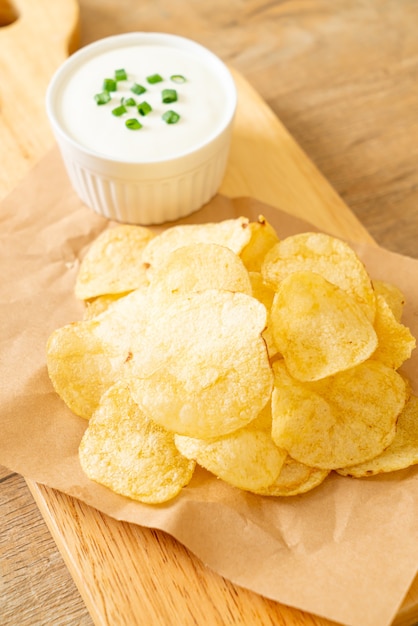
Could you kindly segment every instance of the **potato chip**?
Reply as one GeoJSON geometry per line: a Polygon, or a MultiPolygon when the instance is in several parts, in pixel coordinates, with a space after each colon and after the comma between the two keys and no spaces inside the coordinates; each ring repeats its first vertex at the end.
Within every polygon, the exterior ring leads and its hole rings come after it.
{"type": "Polygon", "coordinates": [[[181,455],[174,443],[174,436],[155,424],[145,416],[131,398],[127,384],[118,382],[103,395],[99,406],[90,420],[79,447],[79,458],[83,470],[90,479],[107,487],[119,494],[141,502],[154,504],[161,503],[174,498],[191,479],[195,468],[195,462],[181,455]]]}
{"type": "Polygon", "coordinates": [[[262,276],[260,272],[250,271],[249,275],[252,287],[252,295],[256,298],[265,306],[267,311],[271,311],[270,310],[272,306],[275,293],[275,291],[268,286],[264,281],[262,276]]]}
{"type": "Polygon", "coordinates": [[[338,474],[358,478],[404,469],[410,466],[418,464],[418,398],[412,395],[408,400],[402,412],[399,417],[397,424],[396,434],[392,442],[381,454],[366,462],[337,470],[338,474]]]}
{"type": "Polygon", "coordinates": [[[249,228],[249,218],[241,217],[239,218],[225,220],[217,223],[195,224],[178,225],[167,229],[158,234],[153,240],[148,243],[145,249],[143,259],[148,266],[148,275],[151,276],[155,269],[161,265],[165,265],[168,255],[174,250],[185,245],[189,245],[193,243],[214,243],[229,248],[238,255],[251,239],[251,232],[249,228]]]}
{"type": "Polygon", "coordinates": [[[257,416],[248,424],[247,428],[259,430],[263,430],[271,433],[272,421],[271,404],[270,400],[263,408],[257,416]]]}
{"type": "Polygon", "coordinates": [[[291,496],[305,493],[319,486],[326,479],[331,470],[326,470],[310,467],[293,459],[287,455],[279,475],[273,483],[265,488],[255,491],[260,495],[280,497],[281,496],[291,496]]]}
{"type": "Polygon", "coordinates": [[[367,359],[377,347],[377,338],[374,328],[356,301],[338,287],[314,272],[301,271],[292,273],[281,281],[274,298],[270,316],[271,329],[275,345],[283,356],[290,373],[296,378],[303,381],[314,381],[353,367],[367,359]]]}
{"type": "Polygon", "coordinates": [[[273,364],[275,379],[272,397],[272,436],[277,446],[286,450],[291,457],[310,466],[330,470],[367,461],[381,453],[393,440],[396,430],[396,421],[405,403],[405,382],[397,372],[376,361],[370,360],[350,369],[319,381],[309,383],[297,381],[289,374],[283,361],[273,364]]]}
{"type": "Polygon", "coordinates": [[[175,435],[175,443],[180,452],[189,459],[193,459],[200,465],[227,483],[244,490],[252,491],[265,488],[273,482],[279,473],[286,456],[286,452],[278,448],[273,442],[269,433],[265,431],[248,428],[242,428],[228,435],[209,440],[205,440],[175,435]]]}
{"type": "Polygon", "coordinates": [[[391,309],[395,319],[399,322],[401,321],[405,300],[404,293],[395,285],[386,281],[372,279],[372,285],[376,294],[383,296],[383,297],[391,309]]]}
{"type": "Polygon", "coordinates": [[[416,341],[408,328],[396,320],[391,308],[383,296],[377,294],[376,298],[377,306],[374,327],[376,331],[378,339],[378,347],[372,356],[373,360],[377,360],[394,369],[398,369],[406,360],[410,358],[413,350],[416,346],[416,341]]]}
{"type": "Polygon", "coordinates": [[[273,337],[271,326],[270,313],[275,293],[270,287],[268,287],[264,281],[260,272],[249,272],[250,280],[252,288],[252,295],[266,307],[267,317],[266,327],[262,334],[267,346],[269,357],[271,358],[277,354],[278,350],[273,337]]]}
{"type": "Polygon", "coordinates": [[[150,286],[151,291],[164,292],[171,295],[207,289],[221,289],[246,293],[252,296],[252,289],[249,274],[240,258],[230,248],[212,243],[198,243],[181,247],[174,250],[167,256],[165,264],[158,266],[152,274],[150,286]]]}
{"type": "Polygon", "coordinates": [[[151,230],[141,226],[127,225],[119,225],[103,231],[91,245],[81,263],[76,281],[75,290],[76,298],[87,300],[105,294],[116,294],[131,291],[148,283],[146,271],[142,258],[143,251],[146,245],[155,235],[151,230]]]}
{"type": "Polygon", "coordinates": [[[253,271],[260,272],[263,261],[266,254],[279,239],[277,234],[274,228],[261,214],[256,222],[249,222],[249,228],[251,235],[250,240],[240,253],[241,258],[248,271],[253,271]]]}
{"type": "Polygon", "coordinates": [[[72,411],[79,416],[89,419],[99,403],[102,395],[118,378],[124,377],[130,360],[147,323],[148,300],[146,292],[138,290],[117,301],[107,310],[93,319],[72,323],[54,331],[48,339],[47,348],[47,364],[49,376],[56,391],[72,411]]]}
{"type": "Polygon", "coordinates": [[[252,297],[245,294],[214,290],[207,290],[174,298],[165,309],[151,315],[153,321],[148,328],[140,350],[134,354],[131,363],[133,380],[132,385],[133,396],[146,414],[151,415],[155,421],[167,429],[184,435],[203,439],[225,434],[244,426],[256,417],[269,400],[272,387],[272,374],[265,344],[260,334],[265,327],[266,315],[265,307],[252,297]]]}
{"type": "Polygon", "coordinates": [[[262,267],[262,274],[264,279],[272,288],[276,289],[282,280],[292,273],[298,271],[311,271],[319,274],[352,296],[363,308],[369,320],[373,321],[375,313],[375,297],[370,278],[364,266],[352,248],[346,243],[339,239],[323,233],[311,233],[307,232],[288,237],[275,244],[267,254],[262,267]]]}

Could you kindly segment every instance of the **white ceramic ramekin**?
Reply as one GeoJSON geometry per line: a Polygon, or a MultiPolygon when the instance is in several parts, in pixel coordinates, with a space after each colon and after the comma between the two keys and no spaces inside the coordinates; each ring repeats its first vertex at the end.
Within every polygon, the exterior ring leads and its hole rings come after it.
{"type": "MultiPolygon", "coordinates": [[[[199,209],[215,195],[222,181],[226,167],[237,100],[236,87],[230,72],[221,60],[210,51],[194,41],[167,33],[135,32],[113,36],[100,40],[81,49],[69,57],[56,72],[49,85],[46,97],[46,107],[49,119],[72,185],[83,202],[96,212],[110,219],[133,224],[151,225],[178,219],[199,209]],[[62,92],[74,71],[96,56],[117,49],[147,44],[158,45],[183,51],[206,66],[216,76],[217,92],[223,101],[222,115],[204,139],[173,156],[160,155],[149,160],[143,155],[133,158],[113,157],[86,146],[71,134],[65,124],[60,107],[62,92]]],[[[74,115],[83,115],[83,109],[74,111],[74,115]]]]}

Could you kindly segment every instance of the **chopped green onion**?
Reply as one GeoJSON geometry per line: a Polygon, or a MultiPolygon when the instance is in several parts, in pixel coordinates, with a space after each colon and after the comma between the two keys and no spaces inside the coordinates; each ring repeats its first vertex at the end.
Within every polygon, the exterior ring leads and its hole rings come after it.
{"type": "Polygon", "coordinates": [[[172,89],[164,89],[162,92],[162,102],[166,104],[171,103],[177,101],[177,94],[176,90],[172,89]]]}
{"type": "Polygon", "coordinates": [[[137,105],[137,109],[139,113],[143,116],[145,116],[146,115],[152,111],[152,107],[151,106],[148,102],[144,101],[137,105]]]}
{"type": "Polygon", "coordinates": [[[136,119],[132,118],[129,119],[125,121],[125,126],[129,129],[133,130],[137,130],[142,128],[142,124],[136,119]]]}
{"type": "Polygon", "coordinates": [[[186,79],[183,75],[177,74],[170,76],[170,80],[178,84],[186,82],[186,79]]]}
{"type": "Polygon", "coordinates": [[[126,98],[122,97],[121,100],[121,104],[125,106],[135,106],[136,104],[136,102],[134,98],[126,98]]]}
{"type": "Polygon", "coordinates": [[[140,95],[145,92],[146,92],[146,88],[141,85],[135,82],[131,88],[131,90],[132,92],[138,95],[140,95]]]}
{"type": "Polygon", "coordinates": [[[98,105],[103,105],[110,101],[111,97],[108,91],[104,91],[94,96],[95,100],[98,105]]]}
{"type": "Polygon", "coordinates": [[[127,80],[127,74],[125,70],[126,69],[119,69],[115,70],[115,79],[116,81],[127,80]]]}
{"type": "Polygon", "coordinates": [[[146,79],[149,84],[154,84],[163,81],[163,79],[160,74],[155,74],[148,76],[146,79]]]}
{"type": "Polygon", "coordinates": [[[127,112],[127,109],[122,105],[121,105],[113,109],[112,110],[112,114],[118,117],[122,115],[127,112]]]}
{"type": "Polygon", "coordinates": [[[106,91],[110,92],[118,90],[117,89],[117,84],[115,80],[114,79],[106,78],[105,78],[103,82],[103,90],[106,91]]]}
{"type": "Polygon", "coordinates": [[[162,115],[162,119],[168,124],[174,124],[178,122],[180,118],[180,115],[174,111],[170,110],[168,111],[167,111],[162,115]]]}

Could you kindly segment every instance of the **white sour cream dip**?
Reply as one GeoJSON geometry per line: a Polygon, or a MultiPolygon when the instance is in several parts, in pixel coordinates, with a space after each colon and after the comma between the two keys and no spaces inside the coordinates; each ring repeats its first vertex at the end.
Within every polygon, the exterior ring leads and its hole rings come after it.
{"type": "Polygon", "coordinates": [[[65,133],[73,140],[94,153],[121,161],[145,162],[171,159],[186,153],[207,142],[229,122],[235,95],[229,73],[219,59],[207,51],[200,54],[200,46],[183,49],[164,41],[154,43],[150,41],[136,44],[128,42],[121,47],[98,50],[72,66],[66,76],[61,79],[56,98],[56,114],[65,133]],[[104,79],[114,77],[115,71],[123,68],[127,74],[127,80],[119,81],[117,91],[111,93],[111,101],[102,105],[96,104],[95,95],[102,92],[104,79]],[[126,107],[128,112],[119,117],[112,114],[112,109],[120,105],[121,98],[132,98],[138,104],[145,101],[153,108],[147,116],[141,116],[135,107],[126,107]],[[161,94],[163,89],[176,89],[178,101],[168,104],[162,103],[161,94]],[[168,124],[161,119],[166,110],[173,110],[181,116],[177,124],[168,124]],[[125,126],[125,120],[136,118],[143,126],[138,130],[131,130],[125,126]],[[146,92],[140,95],[131,92],[131,87],[135,82],[146,87],[146,92]],[[147,77],[154,74],[160,74],[164,81],[153,84],[147,83],[147,77]],[[169,78],[173,75],[183,75],[185,82],[177,84],[169,78]]]}

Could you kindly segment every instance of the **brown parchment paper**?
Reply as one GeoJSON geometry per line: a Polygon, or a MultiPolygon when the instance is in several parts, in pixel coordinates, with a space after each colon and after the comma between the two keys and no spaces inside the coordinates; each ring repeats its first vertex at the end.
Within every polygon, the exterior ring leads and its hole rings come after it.
{"type": "MultiPolygon", "coordinates": [[[[82,317],[82,306],[72,294],[79,261],[92,239],[110,224],[82,205],[72,190],[56,150],[51,152],[0,206],[0,463],[28,478],[70,494],[114,518],[164,530],[174,536],[219,574],[264,596],[350,626],[389,626],[418,570],[418,467],[378,477],[358,480],[331,475],[316,491],[290,498],[261,498],[230,487],[203,471],[197,471],[190,485],[173,501],[156,507],[133,502],[87,480],[79,468],[77,448],[87,422],[71,414],[54,392],[48,378],[45,363],[45,343],[53,329],[82,317]]],[[[377,248],[360,245],[355,246],[373,277],[395,282],[406,294],[405,322],[418,337],[418,261],[377,248]]],[[[244,214],[254,219],[262,212],[276,227],[281,237],[314,227],[251,199],[230,200],[218,196],[200,211],[182,222],[214,221],[244,214]]],[[[418,390],[418,350],[404,368],[412,381],[415,394],[418,390]]]]}

